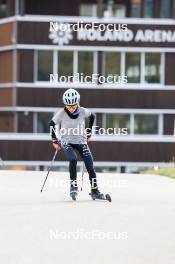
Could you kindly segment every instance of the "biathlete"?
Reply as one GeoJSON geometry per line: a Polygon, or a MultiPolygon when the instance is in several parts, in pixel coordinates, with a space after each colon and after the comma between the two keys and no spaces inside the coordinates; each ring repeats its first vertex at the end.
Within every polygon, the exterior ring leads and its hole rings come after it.
{"type": "Polygon", "coordinates": [[[66,157],[69,161],[70,183],[70,196],[75,201],[78,193],[77,178],[77,158],[76,151],[78,151],[85,164],[89,177],[91,188],[91,194],[92,199],[96,199],[111,200],[109,194],[105,195],[99,191],[97,182],[97,178],[96,173],[94,169],[93,162],[93,158],[90,150],[88,144],[87,144],[92,134],[92,128],[95,119],[95,115],[86,108],[80,106],[80,94],[74,89],[68,89],[63,95],[64,108],[60,110],[55,114],[50,122],[50,128],[52,139],[53,147],[58,150],[62,149],[66,157]],[[85,128],[85,122],[88,117],[89,121],[89,125],[88,128],[85,128]],[[59,135],[57,138],[56,131],[56,125],[59,130],[59,135]],[[76,132],[78,128],[78,133],[76,132]]]}

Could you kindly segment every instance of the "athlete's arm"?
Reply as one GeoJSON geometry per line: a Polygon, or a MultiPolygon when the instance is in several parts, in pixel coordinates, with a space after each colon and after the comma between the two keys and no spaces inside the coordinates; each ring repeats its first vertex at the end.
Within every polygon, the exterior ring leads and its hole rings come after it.
{"type": "Polygon", "coordinates": [[[87,133],[87,136],[89,138],[90,138],[92,133],[92,129],[95,119],[95,114],[91,113],[89,117],[89,122],[87,130],[88,135],[87,133]]]}
{"type": "Polygon", "coordinates": [[[60,150],[61,148],[61,144],[59,140],[57,138],[55,132],[55,125],[56,125],[54,121],[52,119],[49,124],[50,132],[52,140],[52,144],[53,146],[56,150],[60,150]]]}
{"type": "Polygon", "coordinates": [[[54,121],[52,119],[49,124],[50,132],[52,139],[55,138],[57,138],[55,132],[55,125],[56,125],[54,121]]]}

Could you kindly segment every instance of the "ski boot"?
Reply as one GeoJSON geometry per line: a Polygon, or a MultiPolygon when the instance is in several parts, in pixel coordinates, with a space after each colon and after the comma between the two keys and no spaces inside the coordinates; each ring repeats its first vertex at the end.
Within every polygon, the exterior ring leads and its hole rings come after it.
{"type": "Polygon", "coordinates": [[[70,188],[70,197],[73,198],[71,199],[75,201],[78,194],[78,188],[76,184],[75,183],[71,183],[70,188]]]}
{"type": "Polygon", "coordinates": [[[90,194],[92,199],[94,200],[98,199],[99,200],[106,200],[110,202],[112,201],[111,196],[108,194],[104,194],[99,191],[98,188],[94,188],[96,189],[91,189],[91,193],[90,194]]]}

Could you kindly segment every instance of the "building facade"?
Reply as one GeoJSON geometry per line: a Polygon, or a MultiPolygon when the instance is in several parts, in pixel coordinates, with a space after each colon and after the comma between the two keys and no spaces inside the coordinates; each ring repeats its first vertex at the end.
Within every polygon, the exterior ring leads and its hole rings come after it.
{"type": "MultiPolygon", "coordinates": [[[[130,165],[149,165],[159,163],[167,163],[175,159],[175,141],[174,137],[175,129],[175,35],[175,1],[171,0],[165,1],[161,0],[153,1],[149,0],[105,1],[101,0],[95,1],[52,1],[51,5],[49,1],[0,1],[0,6],[0,138],[0,155],[7,165],[46,165],[51,158],[52,148],[49,139],[48,123],[54,112],[62,106],[62,95],[66,88],[75,88],[81,93],[81,105],[90,108],[96,115],[96,126],[106,128],[111,127],[117,129],[119,135],[111,136],[101,136],[97,133],[90,144],[94,157],[96,166],[123,167],[130,165]],[[116,75],[119,81],[115,83],[97,80],[93,83],[82,80],[68,79],[69,76],[92,76],[93,75],[106,77],[116,75]],[[120,135],[120,128],[127,128],[128,135],[120,135]],[[127,83],[122,81],[127,77],[127,83]],[[60,28],[64,25],[66,29],[60,28]]],[[[56,165],[64,164],[65,158],[61,153],[56,165]]]]}

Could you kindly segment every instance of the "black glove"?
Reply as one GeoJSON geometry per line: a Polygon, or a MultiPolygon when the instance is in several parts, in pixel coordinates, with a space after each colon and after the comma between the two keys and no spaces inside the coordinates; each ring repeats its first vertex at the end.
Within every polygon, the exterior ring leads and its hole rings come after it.
{"type": "Polygon", "coordinates": [[[91,128],[87,128],[86,132],[87,130],[87,141],[89,141],[90,137],[91,139],[92,133],[92,129],[91,128]]]}

